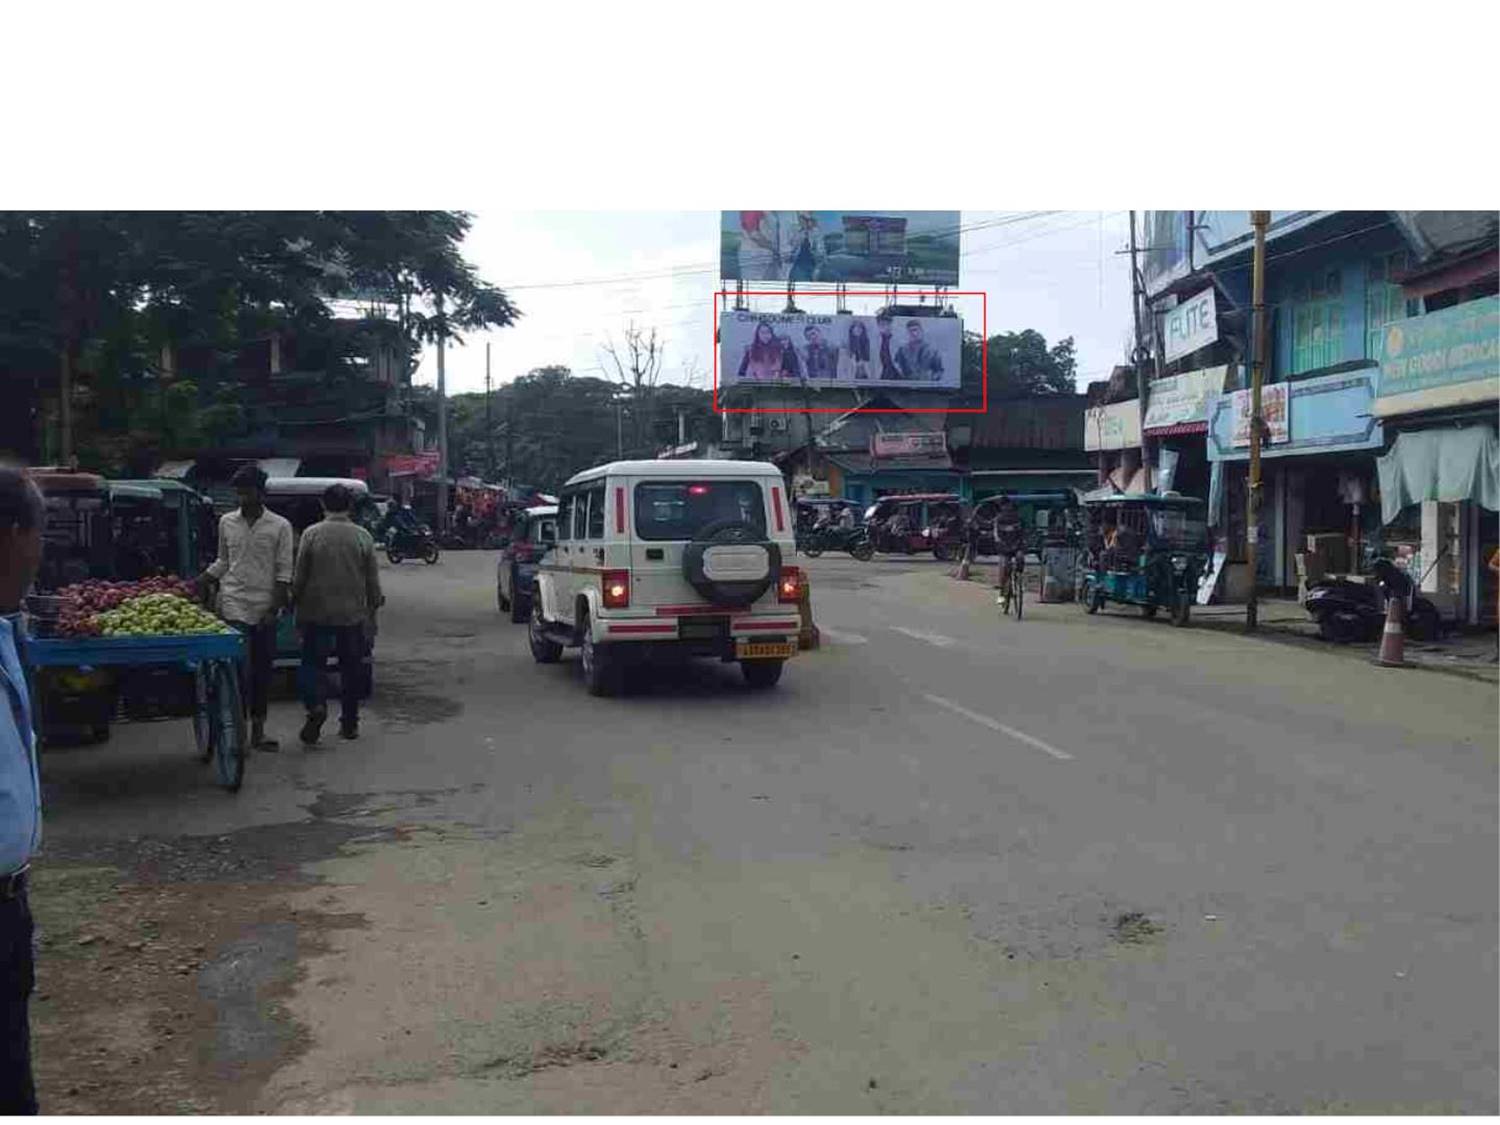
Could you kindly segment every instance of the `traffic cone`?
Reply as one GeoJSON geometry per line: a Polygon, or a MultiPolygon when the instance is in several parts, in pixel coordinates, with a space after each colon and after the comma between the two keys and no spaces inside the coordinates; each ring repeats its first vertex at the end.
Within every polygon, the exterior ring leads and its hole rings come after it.
{"type": "Polygon", "coordinates": [[[1380,666],[1393,667],[1401,667],[1406,665],[1404,658],[1404,599],[1400,597],[1389,597],[1386,602],[1387,610],[1380,646],[1375,662],[1380,666]]]}
{"type": "Polygon", "coordinates": [[[956,577],[962,581],[969,581],[971,570],[971,550],[970,546],[966,544],[962,553],[957,571],[956,577]]]}

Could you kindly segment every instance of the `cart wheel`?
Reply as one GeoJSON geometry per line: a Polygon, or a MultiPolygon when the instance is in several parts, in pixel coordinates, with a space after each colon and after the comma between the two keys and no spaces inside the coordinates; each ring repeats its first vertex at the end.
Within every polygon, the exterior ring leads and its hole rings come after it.
{"type": "Polygon", "coordinates": [[[217,661],[212,664],[210,694],[210,717],[213,728],[214,760],[219,781],[229,792],[237,792],[242,785],[245,761],[245,746],[247,738],[244,713],[236,671],[228,661],[217,661]]]}
{"type": "Polygon", "coordinates": [[[214,751],[213,740],[213,724],[211,719],[209,699],[209,673],[207,665],[200,662],[194,673],[194,683],[195,699],[193,715],[193,723],[196,746],[202,763],[207,763],[212,759],[214,751]]]}

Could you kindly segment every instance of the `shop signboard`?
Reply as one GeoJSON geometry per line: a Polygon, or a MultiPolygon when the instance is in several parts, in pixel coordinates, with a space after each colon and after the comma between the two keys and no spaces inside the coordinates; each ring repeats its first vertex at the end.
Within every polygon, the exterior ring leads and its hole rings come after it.
{"type": "Polygon", "coordinates": [[[1125,402],[1089,407],[1085,413],[1084,447],[1087,452],[1108,451],[1140,447],[1141,441],[1141,419],[1138,399],[1125,402]]]}
{"type": "Polygon", "coordinates": [[[437,452],[425,452],[427,453],[390,455],[386,460],[386,472],[391,475],[412,475],[425,479],[437,475],[439,456],[437,452]]]}
{"type": "Polygon", "coordinates": [[[963,325],[959,317],[886,317],[758,312],[732,309],[720,317],[720,383],[725,386],[739,385],[874,388],[912,390],[956,390],[960,385],[960,365],[963,325]]]}
{"type": "MultiPolygon", "coordinates": [[[[1373,367],[1357,371],[1265,386],[1262,390],[1262,413],[1271,429],[1270,438],[1261,448],[1265,458],[1373,449],[1383,445],[1382,425],[1372,414],[1378,372],[1373,367]]],[[[1249,455],[1250,391],[1238,391],[1218,396],[1210,408],[1207,450],[1209,461],[1246,460],[1249,455]]]]}
{"type": "Polygon", "coordinates": [[[1496,400],[1500,395],[1500,297],[1488,297],[1387,325],[1382,335],[1379,390],[1375,413],[1385,416],[1496,400]]]}
{"type": "Polygon", "coordinates": [[[893,457],[935,455],[940,456],[946,452],[946,440],[943,431],[932,432],[874,433],[871,439],[871,452],[874,457],[893,457]]]}
{"type": "Polygon", "coordinates": [[[1212,404],[1223,390],[1229,368],[1226,364],[1154,380],[1150,385],[1147,411],[1142,425],[1148,436],[1160,430],[1191,425],[1206,426],[1212,404]]]}
{"type": "Polygon", "coordinates": [[[1162,318],[1162,330],[1164,338],[1164,355],[1167,362],[1172,362],[1216,342],[1218,334],[1214,288],[1211,286],[1182,303],[1166,311],[1162,318]]]}
{"type": "Polygon", "coordinates": [[[953,287],[959,283],[960,211],[721,211],[721,277],[729,280],[786,283],[808,282],[901,283],[953,287]]]}

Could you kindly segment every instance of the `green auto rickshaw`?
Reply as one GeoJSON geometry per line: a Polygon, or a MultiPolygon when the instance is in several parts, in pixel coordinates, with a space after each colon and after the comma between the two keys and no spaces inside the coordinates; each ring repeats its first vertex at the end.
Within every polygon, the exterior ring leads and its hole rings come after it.
{"type": "Polygon", "coordinates": [[[1167,607],[1174,625],[1186,626],[1210,552],[1204,501],[1170,492],[1161,494],[1109,494],[1084,497],[1086,555],[1080,574],[1077,596],[1086,613],[1095,614],[1109,602],[1138,606],[1146,618],[1154,618],[1161,607],[1167,607]]]}

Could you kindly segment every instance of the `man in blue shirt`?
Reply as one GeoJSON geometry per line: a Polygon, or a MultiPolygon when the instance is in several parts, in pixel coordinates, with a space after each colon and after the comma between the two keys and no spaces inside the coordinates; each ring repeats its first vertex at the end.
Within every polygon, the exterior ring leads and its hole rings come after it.
{"type": "Polygon", "coordinates": [[[22,600],[33,582],[41,557],[45,507],[35,484],[14,466],[0,465],[0,685],[8,699],[0,709],[0,1116],[38,1113],[30,1060],[29,999],[34,984],[33,929],[27,894],[27,870],[40,842],[41,822],[40,792],[30,700],[24,670],[24,628],[20,612],[22,600]]]}

